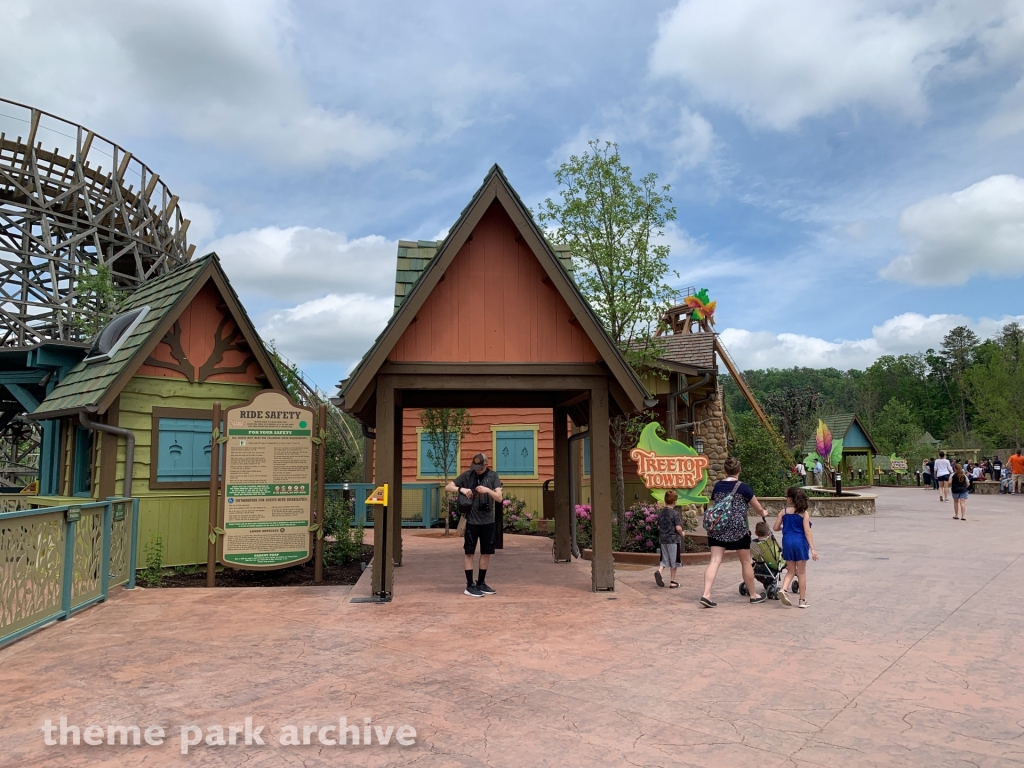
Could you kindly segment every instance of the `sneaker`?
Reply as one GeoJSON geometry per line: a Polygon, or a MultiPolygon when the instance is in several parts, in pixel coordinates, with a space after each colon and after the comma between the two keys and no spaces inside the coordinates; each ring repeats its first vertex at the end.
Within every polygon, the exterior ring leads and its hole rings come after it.
{"type": "Polygon", "coordinates": [[[496,594],[496,590],[490,587],[484,582],[478,582],[475,588],[485,595],[491,595],[496,594]]]}
{"type": "Polygon", "coordinates": [[[665,587],[665,583],[661,572],[655,570],[654,577],[656,582],[659,587],[665,587]]]}
{"type": "Polygon", "coordinates": [[[476,597],[483,597],[484,593],[475,585],[471,585],[464,590],[464,594],[469,596],[476,597]]]}
{"type": "Polygon", "coordinates": [[[780,599],[783,604],[787,606],[792,606],[792,604],[788,592],[782,589],[779,594],[780,599]]]}
{"type": "Polygon", "coordinates": [[[755,603],[759,603],[767,601],[767,593],[762,593],[757,597],[750,597],[750,603],[754,604],[755,603]]]}
{"type": "Polygon", "coordinates": [[[702,608],[712,608],[717,607],[717,603],[713,601],[708,598],[702,596],[699,603],[702,608]]]}
{"type": "Polygon", "coordinates": [[[808,603],[806,599],[801,599],[799,602],[799,608],[804,609],[808,607],[808,603]]]}

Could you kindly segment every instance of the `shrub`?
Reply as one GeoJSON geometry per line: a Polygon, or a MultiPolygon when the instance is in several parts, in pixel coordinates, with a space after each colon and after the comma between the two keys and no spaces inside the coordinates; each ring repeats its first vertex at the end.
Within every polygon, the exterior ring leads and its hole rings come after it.
{"type": "Polygon", "coordinates": [[[146,566],[138,575],[138,579],[147,587],[158,587],[162,584],[163,572],[163,544],[161,534],[155,533],[144,547],[146,566]]]}
{"type": "Polygon", "coordinates": [[[510,493],[504,499],[502,503],[503,509],[503,532],[526,533],[531,530],[532,516],[525,509],[525,501],[510,493]]]}
{"type": "Polygon", "coordinates": [[[327,565],[338,565],[360,559],[364,533],[363,527],[352,526],[353,516],[353,504],[343,499],[330,499],[326,501],[323,527],[324,537],[323,561],[327,565]]]}
{"type": "MultiPolygon", "coordinates": [[[[625,541],[620,541],[616,516],[613,515],[612,527],[613,539],[613,549],[617,551],[650,553],[660,551],[660,538],[657,521],[657,513],[659,508],[656,504],[640,502],[631,506],[625,513],[625,541]]],[[[582,548],[592,546],[592,510],[590,505],[576,505],[577,525],[577,543],[582,548]]],[[[699,513],[692,508],[683,510],[681,514],[684,530],[691,531],[698,529],[699,513]]]]}

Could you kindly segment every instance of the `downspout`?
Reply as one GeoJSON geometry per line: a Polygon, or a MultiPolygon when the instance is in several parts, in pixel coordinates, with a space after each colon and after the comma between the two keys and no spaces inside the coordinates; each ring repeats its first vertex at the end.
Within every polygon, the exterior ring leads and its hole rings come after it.
{"type": "Polygon", "coordinates": [[[126,441],[125,475],[123,481],[122,494],[123,498],[132,498],[132,479],[134,466],[135,435],[131,430],[114,426],[90,421],[83,410],[79,415],[80,421],[83,427],[92,431],[98,431],[124,437],[126,441]]]}
{"type": "Polygon", "coordinates": [[[579,559],[581,555],[578,545],[577,538],[577,524],[576,511],[575,492],[573,480],[575,473],[573,449],[574,442],[586,438],[589,434],[589,426],[587,431],[578,433],[570,437],[568,441],[569,458],[570,462],[569,483],[569,490],[571,513],[571,553],[574,558],[579,559]]]}

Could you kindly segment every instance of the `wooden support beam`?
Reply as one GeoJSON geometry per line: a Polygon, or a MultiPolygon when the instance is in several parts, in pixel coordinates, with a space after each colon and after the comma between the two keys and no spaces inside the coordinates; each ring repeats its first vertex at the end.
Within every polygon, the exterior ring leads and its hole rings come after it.
{"type": "Polygon", "coordinates": [[[609,433],[609,397],[608,388],[591,390],[590,409],[591,456],[591,493],[593,550],[592,569],[592,591],[614,591],[614,568],[612,534],[612,507],[610,471],[611,461],[609,433]]]}
{"type": "Polygon", "coordinates": [[[571,500],[569,496],[569,474],[571,470],[569,451],[567,410],[563,407],[557,407],[553,409],[554,494],[555,506],[554,512],[555,528],[554,558],[559,562],[571,560],[571,500]]]}
{"type": "MultiPolygon", "coordinates": [[[[389,484],[389,496],[394,496],[396,489],[394,482],[395,414],[395,397],[394,386],[390,377],[378,377],[376,390],[377,404],[376,444],[377,458],[375,482],[379,485],[389,484]]],[[[372,564],[371,587],[375,596],[389,596],[393,590],[393,561],[387,529],[390,515],[378,506],[374,513],[374,551],[372,564]]],[[[399,495],[401,479],[399,475],[398,480],[398,491],[399,495]]]]}
{"type": "Polygon", "coordinates": [[[389,499],[388,513],[390,517],[388,525],[391,539],[389,547],[394,565],[401,566],[403,553],[402,544],[402,503],[403,499],[402,484],[403,429],[402,391],[395,391],[394,402],[394,425],[392,454],[393,458],[393,469],[392,473],[393,483],[389,499]]]}

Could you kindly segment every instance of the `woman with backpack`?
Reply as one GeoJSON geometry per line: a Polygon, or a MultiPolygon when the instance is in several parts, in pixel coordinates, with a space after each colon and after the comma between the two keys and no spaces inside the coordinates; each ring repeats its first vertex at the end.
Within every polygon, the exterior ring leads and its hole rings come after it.
{"type": "Polygon", "coordinates": [[[711,600],[711,591],[726,551],[736,551],[751,603],[761,603],[767,600],[767,594],[760,592],[754,577],[750,551],[751,541],[748,519],[748,508],[753,507],[763,518],[766,514],[749,485],[739,481],[741,466],[736,458],[728,457],[724,464],[726,478],[715,483],[711,496],[711,504],[704,516],[704,526],[708,533],[708,543],[711,555],[704,577],[704,591],[699,604],[704,608],[714,608],[718,604],[711,600]]]}

